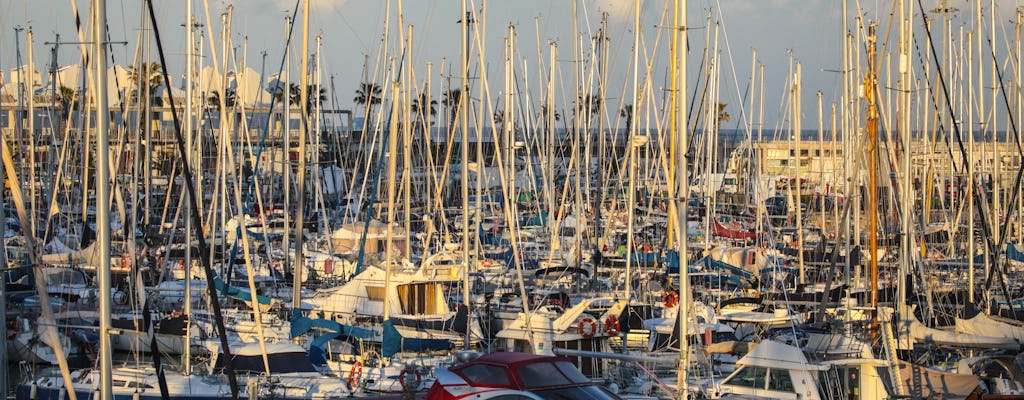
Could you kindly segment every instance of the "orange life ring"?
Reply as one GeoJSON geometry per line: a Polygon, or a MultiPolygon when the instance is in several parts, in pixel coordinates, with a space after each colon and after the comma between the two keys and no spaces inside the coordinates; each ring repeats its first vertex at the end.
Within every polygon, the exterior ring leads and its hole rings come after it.
{"type": "Polygon", "coordinates": [[[122,253],[122,258],[121,263],[122,261],[122,267],[126,269],[130,268],[130,261],[129,256],[127,253],[123,254],[122,253]]]}
{"type": "Polygon", "coordinates": [[[422,382],[422,377],[419,369],[411,366],[403,369],[400,374],[398,380],[404,390],[408,390],[411,388],[407,386],[407,383],[405,379],[407,375],[407,373],[412,372],[415,376],[415,380],[413,385],[411,389],[415,390],[419,387],[422,382]]]}
{"type": "Polygon", "coordinates": [[[585,317],[579,321],[578,326],[578,331],[583,337],[588,338],[592,337],[596,334],[597,330],[597,323],[593,319],[589,317],[585,317]],[[583,328],[587,325],[591,326],[589,330],[583,328]]]}
{"type": "Polygon", "coordinates": [[[662,298],[663,304],[664,302],[665,307],[669,308],[674,307],[677,303],[678,305],[679,297],[678,293],[674,289],[670,289],[663,294],[662,298]]]}
{"type": "Polygon", "coordinates": [[[490,268],[493,264],[493,260],[489,258],[486,258],[481,264],[483,268],[490,268]]]}
{"type": "Polygon", "coordinates": [[[346,381],[350,389],[356,388],[361,381],[363,372],[362,365],[361,361],[357,361],[350,369],[348,373],[346,381]]]}
{"type": "Polygon", "coordinates": [[[605,328],[605,333],[609,336],[617,336],[621,329],[621,324],[617,317],[611,314],[604,322],[605,328]]]}
{"type": "Polygon", "coordinates": [[[7,324],[6,328],[8,332],[7,332],[6,336],[8,340],[12,340],[17,336],[19,332],[17,324],[15,321],[8,321],[7,324]]]}

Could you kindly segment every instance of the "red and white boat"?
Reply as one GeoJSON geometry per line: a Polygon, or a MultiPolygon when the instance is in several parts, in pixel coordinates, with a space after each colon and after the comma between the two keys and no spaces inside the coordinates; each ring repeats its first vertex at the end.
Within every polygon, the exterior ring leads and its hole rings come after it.
{"type": "Polygon", "coordinates": [[[566,358],[514,352],[500,352],[481,356],[471,361],[449,368],[438,368],[435,372],[436,380],[427,395],[428,399],[452,400],[457,399],[505,399],[509,398],[524,399],[578,399],[613,400],[619,397],[586,377],[566,358]]]}

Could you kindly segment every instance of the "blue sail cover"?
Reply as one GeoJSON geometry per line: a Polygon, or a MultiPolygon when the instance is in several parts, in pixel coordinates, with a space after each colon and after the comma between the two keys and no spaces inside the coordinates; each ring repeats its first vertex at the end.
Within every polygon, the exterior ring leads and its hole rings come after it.
{"type": "Polygon", "coordinates": [[[1024,252],[1018,249],[1016,245],[1012,243],[1008,243],[1006,253],[1007,259],[1020,262],[1024,262],[1024,252]]]}
{"type": "Polygon", "coordinates": [[[335,321],[324,319],[314,319],[304,316],[299,312],[292,312],[290,334],[292,339],[316,329],[325,333],[314,338],[310,343],[309,354],[309,358],[312,363],[316,365],[324,365],[327,361],[327,357],[325,346],[329,341],[339,337],[344,337],[365,340],[372,339],[374,336],[373,331],[363,328],[349,326],[341,324],[335,321]]]}
{"type": "MultiPolygon", "coordinates": [[[[247,289],[243,289],[228,285],[218,277],[215,277],[215,285],[218,291],[227,296],[234,299],[245,302],[251,302],[252,298],[250,293],[247,289]]],[[[271,305],[271,298],[261,295],[257,295],[257,301],[262,305],[271,305]]]]}
{"type": "Polygon", "coordinates": [[[416,352],[449,350],[451,346],[451,341],[447,339],[434,339],[406,338],[402,336],[394,326],[391,320],[385,320],[383,326],[383,334],[382,357],[390,357],[399,352],[404,351],[416,352]]]}

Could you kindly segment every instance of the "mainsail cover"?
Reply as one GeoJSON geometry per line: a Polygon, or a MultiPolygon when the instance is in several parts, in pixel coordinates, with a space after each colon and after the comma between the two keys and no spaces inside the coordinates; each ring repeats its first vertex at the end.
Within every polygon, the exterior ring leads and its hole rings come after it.
{"type": "Polygon", "coordinates": [[[397,329],[390,319],[383,323],[383,334],[382,357],[390,357],[402,351],[414,352],[433,351],[441,351],[450,349],[451,345],[451,341],[447,339],[421,338],[412,338],[404,337],[397,329]]]}
{"type": "Polygon", "coordinates": [[[955,325],[956,332],[965,334],[986,336],[1004,338],[1010,338],[1015,340],[1019,343],[1024,343],[1024,328],[996,320],[983,313],[980,313],[969,319],[956,318],[955,325]]]}

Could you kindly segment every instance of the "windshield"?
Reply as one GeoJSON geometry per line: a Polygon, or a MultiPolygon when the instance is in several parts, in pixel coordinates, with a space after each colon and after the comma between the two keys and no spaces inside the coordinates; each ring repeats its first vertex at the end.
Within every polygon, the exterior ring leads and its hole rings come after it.
{"type": "Polygon", "coordinates": [[[532,392],[540,397],[545,399],[558,400],[617,400],[621,398],[603,388],[593,385],[589,386],[581,386],[543,390],[536,390],[532,392]]]}

